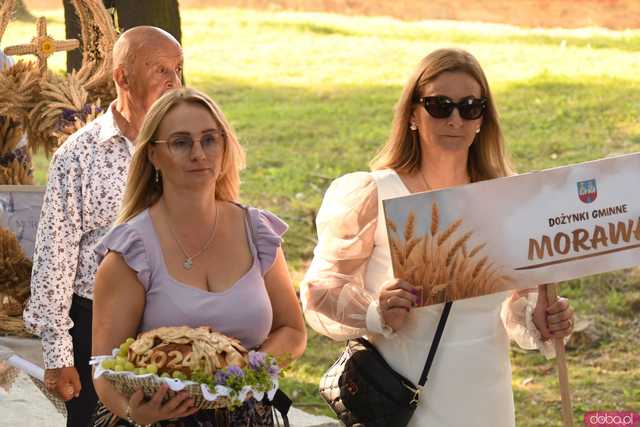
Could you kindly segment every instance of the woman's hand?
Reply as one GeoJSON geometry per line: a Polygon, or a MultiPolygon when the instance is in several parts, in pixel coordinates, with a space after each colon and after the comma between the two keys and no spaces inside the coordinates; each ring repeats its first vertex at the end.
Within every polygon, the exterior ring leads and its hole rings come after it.
{"type": "Polygon", "coordinates": [[[395,331],[400,330],[403,326],[410,311],[416,305],[418,298],[418,289],[405,281],[398,279],[391,279],[384,283],[381,288],[379,295],[379,307],[384,323],[395,331]]]}
{"type": "Polygon", "coordinates": [[[569,335],[572,331],[574,320],[574,313],[572,308],[570,307],[568,299],[560,297],[556,302],[551,305],[548,304],[547,294],[545,285],[538,286],[538,299],[533,314],[533,321],[535,325],[540,332],[544,341],[553,338],[563,338],[569,335]]]}
{"type": "Polygon", "coordinates": [[[179,393],[174,397],[163,404],[162,402],[167,392],[168,388],[167,384],[162,384],[158,391],[152,397],[148,402],[144,402],[144,394],[142,390],[136,391],[129,400],[129,416],[138,424],[146,425],[155,423],[162,420],[175,419],[190,416],[199,410],[193,406],[193,400],[188,398],[188,394],[184,392],[179,393]]]}

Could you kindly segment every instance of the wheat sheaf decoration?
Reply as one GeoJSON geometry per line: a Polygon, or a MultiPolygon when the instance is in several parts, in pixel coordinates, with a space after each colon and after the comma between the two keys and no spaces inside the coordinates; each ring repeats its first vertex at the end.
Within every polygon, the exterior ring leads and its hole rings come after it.
{"type": "Polygon", "coordinates": [[[10,230],[0,227],[0,335],[25,336],[31,336],[24,328],[24,323],[21,317],[24,304],[30,293],[30,283],[32,263],[24,253],[16,237],[10,230]]]}
{"type": "Polygon", "coordinates": [[[78,72],[74,72],[63,78],[57,76],[41,83],[40,101],[30,113],[28,123],[28,132],[31,140],[38,142],[31,147],[35,152],[41,147],[47,155],[52,154],[66,139],[70,135],[103,113],[100,99],[90,103],[88,91],[84,88],[89,76],[90,70],[86,68],[78,72]]]}
{"type": "Polygon", "coordinates": [[[513,282],[512,278],[501,273],[502,268],[489,260],[488,256],[483,256],[482,252],[487,243],[480,243],[468,249],[473,232],[463,230],[463,219],[457,219],[446,227],[442,226],[438,205],[434,202],[431,207],[431,224],[426,233],[421,236],[416,234],[416,214],[411,210],[407,217],[402,235],[398,232],[398,228],[392,220],[387,220],[391,253],[396,276],[422,289],[422,305],[428,305],[488,294],[506,289],[513,282]]]}

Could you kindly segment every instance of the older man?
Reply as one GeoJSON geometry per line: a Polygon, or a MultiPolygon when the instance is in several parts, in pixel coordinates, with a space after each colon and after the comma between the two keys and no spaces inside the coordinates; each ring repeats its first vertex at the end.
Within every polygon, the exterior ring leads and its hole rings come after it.
{"type": "Polygon", "coordinates": [[[55,391],[65,399],[68,412],[67,426],[87,426],[97,401],[92,382],[89,362],[91,351],[93,283],[98,264],[93,248],[114,221],[120,206],[136,138],[146,113],[155,100],[166,91],[181,86],[183,54],[179,43],[168,33],[158,28],[145,26],[132,28],[121,35],[114,46],[113,56],[114,60],[113,78],[117,89],[117,98],[109,107],[107,112],[74,134],[57,150],[50,164],[47,188],[37,233],[31,288],[31,298],[23,315],[27,327],[42,338],[45,369],[45,381],[49,389],[55,391]]]}

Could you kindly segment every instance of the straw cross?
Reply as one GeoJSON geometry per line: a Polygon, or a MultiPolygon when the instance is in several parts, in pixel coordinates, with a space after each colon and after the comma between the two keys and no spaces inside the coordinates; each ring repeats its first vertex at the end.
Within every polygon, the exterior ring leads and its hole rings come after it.
{"type": "Polygon", "coordinates": [[[38,62],[41,74],[44,78],[47,68],[47,58],[56,52],[72,50],[79,47],[80,43],[77,39],[65,40],[56,40],[47,34],[47,25],[46,18],[42,17],[37,19],[37,36],[33,38],[30,44],[17,45],[8,47],[4,49],[4,53],[9,56],[14,55],[24,55],[31,54],[38,57],[38,62]]]}

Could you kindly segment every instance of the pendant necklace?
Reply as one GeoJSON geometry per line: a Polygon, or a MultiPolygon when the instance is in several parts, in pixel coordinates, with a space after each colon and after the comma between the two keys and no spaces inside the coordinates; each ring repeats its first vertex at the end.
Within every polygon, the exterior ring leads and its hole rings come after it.
{"type": "MultiPolygon", "coordinates": [[[[173,229],[167,214],[167,223],[172,236],[185,257],[185,259],[182,265],[185,270],[191,270],[193,266],[193,260],[197,257],[204,253],[211,243],[215,235],[216,230],[218,221],[219,211],[219,206],[216,205],[216,210],[214,222],[209,237],[205,243],[199,251],[195,254],[190,256],[185,249],[177,237],[177,235],[173,229]]],[[[168,212],[164,198],[162,200],[166,212],[168,212]]]]}

